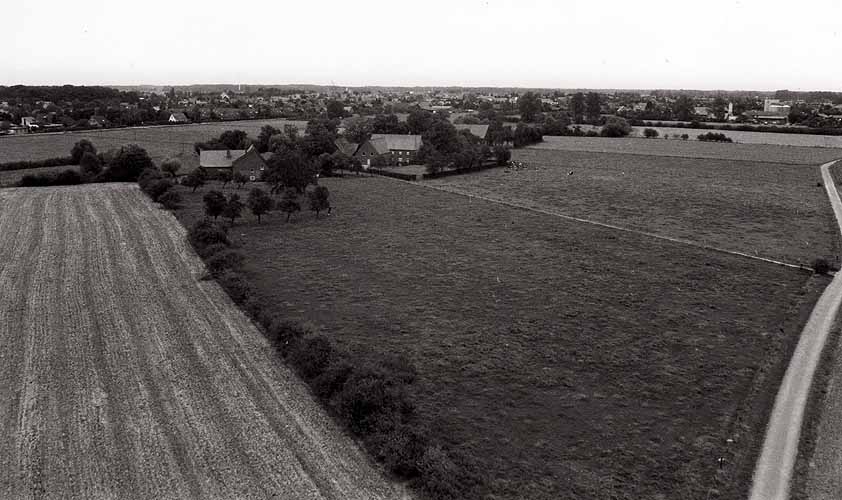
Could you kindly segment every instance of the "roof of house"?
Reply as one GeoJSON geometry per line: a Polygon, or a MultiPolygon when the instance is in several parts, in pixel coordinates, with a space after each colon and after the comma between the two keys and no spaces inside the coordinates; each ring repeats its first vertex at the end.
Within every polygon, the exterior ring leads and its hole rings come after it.
{"type": "Polygon", "coordinates": [[[359,147],[359,143],[353,143],[349,141],[342,136],[334,141],[334,143],[338,150],[342,153],[349,156],[353,156],[359,147]]]}
{"type": "Polygon", "coordinates": [[[258,152],[256,148],[250,147],[245,154],[234,160],[232,166],[238,169],[260,171],[266,167],[266,163],[263,158],[258,152]]]}
{"type": "Polygon", "coordinates": [[[231,168],[235,160],[236,160],[245,155],[246,151],[244,150],[202,150],[200,153],[200,167],[205,168],[231,168]]]}
{"type": "MultiPolygon", "coordinates": [[[[416,151],[421,147],[422,143],[421,135],[389,134],[373,134],[371,138],[372,145],[376,141],[379,143],[385,143],[385,153],[391,150],[416,151]]],[[[379,147],[375,146],[379,151],[380,151],[379,147]]]]}
{"type": "Polygon", "coordinates": [[[171,114],[171,119],[175,119],[177,121],[188,121],[188,119],[186,115],[182,112],[174,112],[172,113],[171,114]]]}
{"type": "Polygon", "coordinates": [[[485,139],[488,131],[489,125],[473,124],[457,124],[453,126],[459,131],[464,130],[468,130],[472,134],[482,139],[485,139]]]}

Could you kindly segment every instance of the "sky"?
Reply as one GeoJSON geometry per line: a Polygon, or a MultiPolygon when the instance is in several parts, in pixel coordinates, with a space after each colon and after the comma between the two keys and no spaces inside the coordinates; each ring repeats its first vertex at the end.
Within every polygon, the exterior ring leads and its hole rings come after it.
{"type": "Polygon", "coordinates": [[[379,0],[219,1],[28,0],[3,2],[0,53],[0,84],[177,85],[208,83],[421,86],[483,86],[506,87],[740,90],[842,90],[842,0],[714,0],[698,1],[670,0],[429,0],[408,2],[379,0]]]}

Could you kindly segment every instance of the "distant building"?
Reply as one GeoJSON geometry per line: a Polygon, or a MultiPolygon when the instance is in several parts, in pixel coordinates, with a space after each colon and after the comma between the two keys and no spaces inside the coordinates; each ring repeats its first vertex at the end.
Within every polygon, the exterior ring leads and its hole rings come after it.
{"type": "Polygon", "coordinates": [[[104,116],[100,115],[92,115],[88,121],[88,126],[96,128],[102,128],[107,126],[107,120],[104,116]]]}
{"type": "Polygon", "coordinates": [[[222,172],[228,172],[232,174],[240,173],[246,175],[250,181],[255,181],[259,180],[261,173],[265,171],[266,167],[266,162],[253,145],[247,150],[204,150],[200,151],[200,163],[199,168],[212,176],[217,175],[222,172]]]}
{"type": "Polygon", "coordinates": [[[767,98],[764,101],[764,107],[763,111],[765,115],[773,115],[777,114],[784,115],[788,115],[791,110],[791,105],[783,103],[780,100],[767,98]]]}
{"type": "Polygon", "coordinates": [[[173,123],[180,124],[188,123],[191,121],[187,117],[184,112],[175,112],[170,114],[168,121],[169,123],[173,123]]]}
{"type": "Polygon", "coordinates": [[[36,126],[36,121],[34,117],[30,116],[25,116],[21,118],[21,126],[25,127],[29,127],[36,126]]]}
{"type": "Polygon", "coordinates": [[[418,152],[422,144],[421,135],[384,134],[373,134],[369,140],[361,144],[353,156],[360,159],[363,163],[370,166],[373,159],[377,158],[381,158],[390,164],[409,164],[415,161],[418,152]]]}

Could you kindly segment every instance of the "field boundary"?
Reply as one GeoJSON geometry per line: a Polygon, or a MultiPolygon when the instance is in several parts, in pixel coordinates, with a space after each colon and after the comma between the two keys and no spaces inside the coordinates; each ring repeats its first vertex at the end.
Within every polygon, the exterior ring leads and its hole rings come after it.
{"type": "MultiPolygon", "coordinates": [[[[757,462],[750,494],[750,500],[788,500],[790,493],[791,483],[799,446],[804,416],[814,377],[831,329],[835,322],[842,300],[842,274],[837,274],[818,300],[802,333],[780,386],[769,421],[761,454],[757,462]]],[[[835,160],[821,165],[821,172],[840,232],[842,232],[842,201],[829,171],[830,167],[841,160],[835,160]]]]}
{"type": "Polygon", "coordinates": [[[432,185],[420,182],[404,181],[399,179],[389,178],[398,182],[403,182],[430,189],[507,206],[514,208],[556,217],[575,222],[597,226],[627,233],[641,235],[660,240],[694,247],[714,252],[732,255],[799,270],[813,272],[812,268],[807,265],[781,261],[765,257],[717,247],[680,238],[676,238],[624,227],[608,223],[581,218],[562,213],[549,210],[487,197],[479,195],[470,194],[440,186],[432,185]]]}
{"type": "MultiPolygon", "coordinates": [[[[691,156],[670,154],[666,154],[610,151],[604,150],[598,151],[582,149],[563,148],[547,148],[528,146],[522,149],[541,151],[563,151],[583,153],[604,154],[629,155],[638,156],[651,156],[672,158],[685,159],[706,160],[747,163],[760,163],[776,165],[815,167],[815,163],[788,162],[784,161],[749,160],[743,159],[691,156]]],[[[779,146],[782,147],[810,147],[808,146],[779,146]]],[[[638,138],[642,140],[652,140],[650,139],[638,138]]],[[[820,148],[823,149],[834,149],[832,148],[820,148]]],[[[746,144],[744,143],[734,143],[737,144],[746,144]]]]}

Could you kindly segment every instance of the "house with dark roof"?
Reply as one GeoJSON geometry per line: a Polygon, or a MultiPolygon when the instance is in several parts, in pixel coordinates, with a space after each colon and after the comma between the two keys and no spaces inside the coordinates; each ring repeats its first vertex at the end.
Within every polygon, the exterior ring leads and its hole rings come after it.
{"type": "Polygon", "coordinates": [[[107,120],[105,116],[99,115],[94,115],[89,118],[88,124],[90,127],[101,128],[107,126],[107,120]]]}
{"type": "Polygon", "coordinates": [[[359,146],[353,156],[360,159],[363,164],[370,166],[373,159],[380,158],[389,164],[408,164],[413,163],[422,144],[422,139],[420,135],[386,134],[373,134],[370,139],[359,146]]]}
{"type": "Polygon", "coordinates": [[[454,126],[457,131],[467,130],[473,135],[477,137],[482,140],[486,140],[488,132],[489,125],[472,124],[455,124],[454,126]]]}
{"type": "Polygon", "coordinates": [[[334,145],[335,145],[338,151],[350,157],[353,157],[359,147],[359,143],[355,143],[348,141],[345,137],[340,137],[334,141],[334,145]]]}
{"type": "Polygon", "coordinates": [[[250,146],[248,150],[204,150],[200,151],[200,163],[199,168],[205,171],[209,176],[213,177],[218,175],[223,172],[227,172],[233,175],[239,173],[243,174],[251,181],[257,181],[265,170],[267,165],[265,160],[258,152],[254,146],[250,146]]]}

